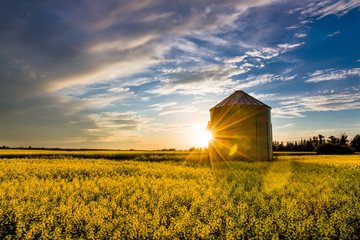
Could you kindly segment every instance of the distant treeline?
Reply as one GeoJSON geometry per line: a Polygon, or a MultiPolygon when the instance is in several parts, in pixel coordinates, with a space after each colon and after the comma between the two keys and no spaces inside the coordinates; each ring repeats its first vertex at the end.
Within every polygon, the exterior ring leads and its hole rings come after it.
{"type": "Polygon", "coordinates": [[[292,142],[288,142],[284,143],[283,141],[279,142],[280,141],[274,141],[273,144],[273,150],[276,151],[315,151],[318,146],[322,144],[328,143],[348,146],[352,148],[354,151],[359,152],[360,150],[360,134],[358,134],[351,139],[348,139],[348,137],[345,133],[341,133],[339,137],[331,136],[327,138],[326,139],[324,135],[319,134],[318,136],[314,136],[308,139],[302,139],[299,141],[292,142]]]}

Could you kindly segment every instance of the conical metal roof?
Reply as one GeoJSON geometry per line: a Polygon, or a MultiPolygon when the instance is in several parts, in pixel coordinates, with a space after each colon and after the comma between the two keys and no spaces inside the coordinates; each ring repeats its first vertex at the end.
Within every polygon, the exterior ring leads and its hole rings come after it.
{"type": "Polygon", "coordinates": [[[228,106],[233,106],[235,105],[240,106],[247,105],[264,106],[270,108],[269,106],[256,99],[248,94],[241,90],[237,90],[239,91],[236,91],[231,95],[222,101],[212,108],[218,108],[228,106]]]}

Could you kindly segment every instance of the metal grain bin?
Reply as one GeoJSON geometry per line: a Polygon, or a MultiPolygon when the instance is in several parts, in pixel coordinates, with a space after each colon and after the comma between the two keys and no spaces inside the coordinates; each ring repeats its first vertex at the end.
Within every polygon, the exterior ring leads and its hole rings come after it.
{"type": "Polygon", "coordinates": [[[213,139],[209,145],[209,151],[211,160],[234,160],[257,161],[272,161],[272,131],[270,107],[242,91],[236,91],[211,109],[210,110],[210,120],[208,128],[213,134],[213,139]]]}

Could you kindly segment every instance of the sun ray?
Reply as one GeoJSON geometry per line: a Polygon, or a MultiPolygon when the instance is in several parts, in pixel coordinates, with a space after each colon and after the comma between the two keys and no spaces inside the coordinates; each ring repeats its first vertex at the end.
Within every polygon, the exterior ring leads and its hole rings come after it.
{"type": "MultiPolygon", "coordinates": [[[[226,129],[243,121],[244,121],[249,118],[252,117],[260,112],[261,111],[255,111],[250,114],[247,114],[247,116],[240,119],[232,122],[220,128],[216,128],[215,126],[219,125],[220,120],[224,117],[224,115],[225,114],[229,111],[226,111],[224,114],[222,114],[222,115],[221,119],[218,119],[217,122],[213,128],[215,133],[222,131],[225,129],[226,129]]],[[[236,113],[232,113],[231,116],[232,116],[236,113]]]]}
{"type": "MultiPolygon", "coordinates": [[[[215,142],[231,151],[231,148],[233,148],[225,144],[218,140],[214,140],[215,142]]],[[[243,153],[237,150],[236,153],[243,157],[248,159],[250,157],[248,156],[247,156],[243,153]]],[[[214,148],[216,148],[215,146],[214,148]]]]}

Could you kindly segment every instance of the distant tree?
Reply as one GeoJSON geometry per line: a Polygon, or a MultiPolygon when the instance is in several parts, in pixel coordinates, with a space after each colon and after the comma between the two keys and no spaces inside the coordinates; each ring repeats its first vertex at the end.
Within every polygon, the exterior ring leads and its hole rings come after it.
{"type": "Polygon", "coordinates": [[[318,137],[317,136],[313,136],[313,141],[312,139],[313,143],[313,144],[315,147],[319,145],[318,137]]]}
{"type": "Polygon", "coordinates": [[[293,151],[300,151],[301,149],[300,144],[296,143],[298,142],[296,140],[294,146],[293,151]]]}
{"type": "Polygon", "coordinates": [[[358,134],[351,140],[350,145],[356,152],[360,152],[360,134],[358,134]]]}
{"type": "Polygon", "coordinates": [[[339,143],[335,144],[330,143],[327,143],[319,145],[316,149],[317,153],[318,154],[352,154],[354,153],[352,149],[349,146],[345,145],[340,145],[339,143]]]}
{"type": "Polygon", "coordinates": [[[327,149],[337,149],[340,151],[348,151],[341,148],[336,147],[339,146],[344,146],[348,148],[350,147],[356,151],[360,151],[360,134],[358,134],[350,141],[345,133],[341,133],[339,137],[331,136],[326,140],[324,135],[320,134],[317,136],[310,137],[308,140],[302,138],[299,143],[298,141],[293,142],[273,141],[272,147],[274,151],[315,151],[318,146],[326,144],[326,142],[330,144],[336,145],[338,146],[330,146],[328,145],[321,147],[327,149]]]}
{"type": "Polygon", "coordinates": [[[275,151],[277,150],[276,142],[275,140],[272,144],[272,148],[274,152],[275,151]]]}
{"type": "Polygon", "coordinates": [[[341,133],[339,140],[340,145],[346,145],[349,140],[347,140],[347,135],[345,133],[341,133]]]}
{"type": "Polygon", "coordinates": [[[334,144],[339,142],[338,138],[334,137],[335,136],[331,136],[328,138],[328,142],[331,143],[333,143],[334,144]]]}
{"type": "Polygon", "coordinates": [[[306,141],[306,150],[309,151],[313,151],[314,149],[314,147],[311,140],[312,139],[306,141]]]}
{"type": "Polygon", "coordinates": [[[285,151],[285,147],[283,143],[283,141],[281,141],[281,143],[279,145],[277,150],[280,151],[285,151]]]}
{"type": "Polygon", "coordinates": [[[162,151],[176,151],[176,149],[175,148],[171,148],[167,149],[166,148],[159,150],[162,151]]]}

